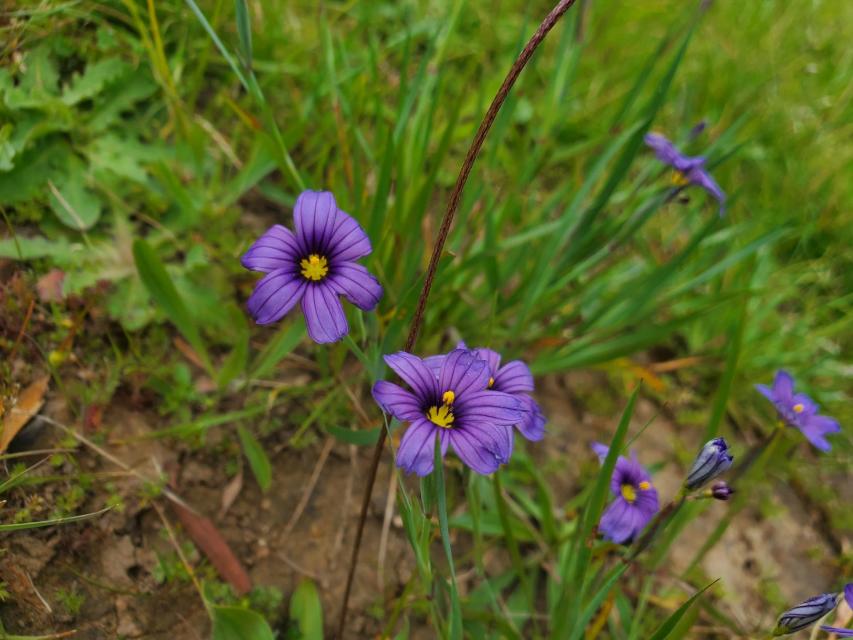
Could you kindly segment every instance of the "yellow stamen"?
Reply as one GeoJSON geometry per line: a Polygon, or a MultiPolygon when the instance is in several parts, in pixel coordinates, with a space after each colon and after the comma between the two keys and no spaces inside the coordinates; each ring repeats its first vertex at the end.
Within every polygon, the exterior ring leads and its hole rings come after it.
{"type": "Polygon", "coordinates": [[[442,396],[442,400],[444,404],[449,406],[452,405],[455,399],[455,393],[451,390],[447,390],[442,396]]]}
{"type": "Polygon", "coordinates": [[[674,186],[680,187],[687,186],[690,182],[686,175],[680,171],[674,170],[671,176],[671,181],[674,186]]]}
{"type": "Polygon", "coordinates": [[[306,279],[314,281],[321,281],[328,273],[328,262],[326,258],[312,253],[307,259],[302,259],[300,263],[302,269],[301,273],[306,279]]]}
{"type": "Polygon", "coordinates": [[[426,417],[434,424],[442,428],[448,429],[452,427],[454,417],[450,407],[446,403],[440,407],[433,406],[428,411],[426,417]]]}
{"type": "Polygon", "coordinates": [[[488,387],[486,387],[490,389],[494,387],[495,381],[494,377],[490,377],[488,383],[488,387]]]}
{"type": "Polygon", "coordinates": [[[621,487],[621,492],[622,496],[627,502],[631,503],[635,502],[636,498],[636,491],[633,485],[627,484],[623,484],[621,487]]]}
{"type": "Polygon", "coordinates": [[[805,408],[803,404],[802,403],[798,403],[793,406],[793,408],[794,412],[798,413],[798,414],[803,412],[805,408]]]}
{"type": "Polygon", "coordinates": [[[643,481],[639,483],[639,488],[642,490],[648,490],[651,488],[651,484],[647,481],[643,481]]]}

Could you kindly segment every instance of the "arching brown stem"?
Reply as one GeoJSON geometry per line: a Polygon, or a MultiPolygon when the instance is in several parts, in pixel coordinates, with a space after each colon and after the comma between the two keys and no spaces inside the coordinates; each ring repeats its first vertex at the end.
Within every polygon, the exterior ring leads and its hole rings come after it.
{"type": "MultiPolygon", "coordinates": [[[[450,195],[432,253],[421,292],[403,350],[411,352],[420,331],[426,306],[438,265],[439,260],[461,199],[463,190],[478,155],[500,109],[520,74],[538,47],[566,11],[574,4],[575,0],[560,0],[541,23],[513,64],[493,100],[476,133],[462,165],[458,178],[450,195]]],[[[370,500],[386,439],[386,431],[382,430],[375,447],[368,471],[367,483],[363,497],[359,521],[353,546],[339,620],[337,638],[342,640],[345,628],[349,599],[354,577],[370,500]]]]}

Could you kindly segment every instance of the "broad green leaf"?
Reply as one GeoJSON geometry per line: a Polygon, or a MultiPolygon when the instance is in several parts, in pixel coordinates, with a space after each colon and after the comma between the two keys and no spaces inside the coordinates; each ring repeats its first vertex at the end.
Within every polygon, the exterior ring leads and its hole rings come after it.
{"type": "Polygon", "coordinates": [[[194,318],[185,305],[159,256],[149,244],[140,238],[133,242],[133,254],[138,273],[144,285],[153,299],[163,310],[169,319],[187,340],[202,360],[210,373],[212,369],[206,347],[202,339],[194,318]]]}
{"type": "MultiPolygon", "coordinates": [[[[100,218],[102,206],[100,199],[86,186],[86,178],[85,169],[80,165],[81,172],[75,171],[54,181],[48,180],[49,201],[52,209],[57,217],[64,225],[79,231],[83,231],[92,227],[100,218]]],[[[77,167],[76,161],[73,166],[77,167]]]]}
{"type": "Polygon", "coordinates": [[[274,640],[273,632],[264,618],[259,614],[253,611],[236,607],[214,606],[212,610],[213,626],[213,640],[274,640]]]}
{"type": "Polygon", "coordinates": [[[292,595],[290,603],[290,617],[297,622],[301,635],[301,640],[323,640],[323,616],[322,607],[316,586],[311,580],[305,579],[299,585],[292,595]]]}
{"type": "Polygon", "coordinates": [[[245,454],[255,477],[262,490],[267,491],[271,485],[272,475],[272,470],[270,462],[263,448],[256,438],[246,429],[241,426],[238,429],[238,434],[245,454]]]}

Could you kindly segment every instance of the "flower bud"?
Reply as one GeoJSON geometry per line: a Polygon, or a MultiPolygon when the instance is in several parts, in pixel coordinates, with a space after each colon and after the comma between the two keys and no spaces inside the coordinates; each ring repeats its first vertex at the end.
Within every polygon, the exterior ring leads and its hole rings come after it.
{"type": "Polygon", "coordinates": [[[735,490],[729,486],[725,481],[718,481],[713,484],[710,490],[711,497],[718,500],[724,501],[728,501],[735,492],[735,490]]]}
{"type": "Polygon", "coordinates": [[[781,615],[773,632],[774,636],[786,635],[803,629],[814,623],[833,610],[837,603],[837,593],[826,593],[809,599],[799,604],[781,615]]]}
{"type": "Polygon", "coordinates": [[[697,489],[730,468],[734,458],[728,451],[728,445],[724,438],[715,438],[704,445],[702,449],[697,456],[687,476],[685,487],[689,490],[697,489]]]}

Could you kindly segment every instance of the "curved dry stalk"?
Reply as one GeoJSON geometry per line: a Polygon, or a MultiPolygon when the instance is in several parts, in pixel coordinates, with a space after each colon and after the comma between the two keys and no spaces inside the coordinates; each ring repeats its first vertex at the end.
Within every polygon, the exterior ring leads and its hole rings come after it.
{"type": "MultiPolygon", "coordinates": [[[[499,111],[520,74],[538,47],[566,11],[574,4],[575,0],[560,0],[541,23],[513,64],[490,105],[476,133],[464,160],[441,223],[407,338],[402,350],[410,352],[416,342],[422,323],[427,300],[429,296],[440,258],[461,199],[463,190],[478,155],[499,111]]],[[[381,430],[368,470],[367,482],[362,502],[360,515],[353,546],[339,620],[337,638],[342,640],[346,622],[347,610],[370,500],[386,438],[386,430],[381,430]]]]}

